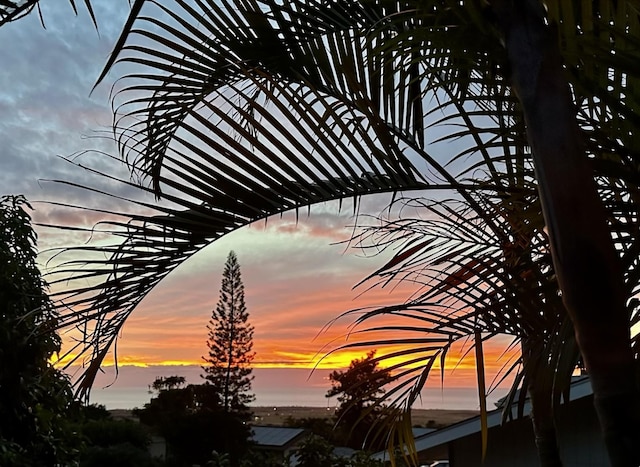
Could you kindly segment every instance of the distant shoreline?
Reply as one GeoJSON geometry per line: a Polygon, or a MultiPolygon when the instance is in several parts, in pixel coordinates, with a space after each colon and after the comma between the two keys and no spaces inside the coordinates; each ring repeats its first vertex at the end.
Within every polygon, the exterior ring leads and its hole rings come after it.
{"type": "MultiPolygon", "coordinates": [[[[272,407],[257,406],[251,408],[254,415],[253,424],[273,425],[280,426],[286,423],[287,419],[318,418],[331,418],[334,413],[334,408],[328,407],[280,406],[272,407]]],[[[446,426],[478,415],[479,411],[459,409],[412,409],[411,413],[413,426],[446,426]]]]}
{"type": "MultiPolygon", "coordinates": [[[[257,425],[263,425],[282,426],[286,424],[289,419],[318,418],[330,419],[334,413],[334,408],[330,407],[286,406],[257,406],[250,407],[253,413],[253,423],[257,425]]],[[[459,409],[412,409],[412,425],[423,427],[440,427],[450,425],[475,416],[479,414],[478,411],[459,409]]],[[[111,409],[109,411],[115,419],[135,419],[130,409],[111,409]]]]}

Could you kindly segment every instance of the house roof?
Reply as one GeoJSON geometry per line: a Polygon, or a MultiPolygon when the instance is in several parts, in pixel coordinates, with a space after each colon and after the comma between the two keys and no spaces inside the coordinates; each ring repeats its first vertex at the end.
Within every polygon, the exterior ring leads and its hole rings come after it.
{"type": "Polygon", "coordinates": [[[412,427],[412,432],[414,439],[417,439],[429,433],[436,431],[436,429],[434,428],[430,428],[412,427]]]}
{"type": "Polygon", "coordinates": [[[263,447],[284,448],[295,441],[306,432],[304,429],[300,428],[278,427],[274,426],[252,426],[252,435],[250,440],[254,442],[259,446],[263,447]]]}
{"type": "MultiPolygon", "coordinates": [[[[415,438],[415,447],[418,452],[426,450],[481,431],[481,416],[479,415],[441,429],[436,430],[415,438]]],[[[583,376],[575,379],[571,384],[569,401],[577,400],[592,394],[591,382],[587,376],[583,376]]],[[[487,422],[488,428],[492,428],[501,424],[503,415],[503,409],[499,408],[487,413],[487,422]]],[[[527,417],[531,411],[531,405],[528,398],[525,402],[522,415],[527,417]]],[[[511,412],[510,416],[514,419],[518,417],[518,403],[516,402],[511,405],[511,412]]],[[[388,460],[388,451],[382,451],[375,454],[373,457],[381,460],[388,460]]]]}

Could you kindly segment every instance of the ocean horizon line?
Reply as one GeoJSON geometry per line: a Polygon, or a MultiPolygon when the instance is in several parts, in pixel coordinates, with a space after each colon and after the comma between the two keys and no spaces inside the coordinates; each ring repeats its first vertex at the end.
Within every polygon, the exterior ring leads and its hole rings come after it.
{"type": "MultiPolygon", "coordinates": [[[[337,397],[326,398],[326,393],[331,387],[329,376],[332,370],[318,369],[312,372],[306,369],[278,368],[272,369],[254,368],[252,390],[256,397],[251,407],[283,407],[287,406],[332,408],[337,405],[337,397]]],[[[187,366],[133,367],[121,367],[117,378],[112,374],[100,373],[90,393],[89,403],[103,404],[107,409],[126,409],[141,408],[150,401],[153,393],[149,388],[156,377],[184,376],[187,384],[197,384],[203,382],[200,367],[187,366]],[[176,372],[177,368],[184,371],[176,372]]],[[[479,406],[477,389],[468,385],[448,385],[445,378],[445,387],[433,383],[421,391],[422,404],[418,401],[413,407],[420,409],[455,409],[478,410],[479,406]]],[[[503,387],[488,396],[488,404],[492,404],[505,394],[507,389],[503,387]]]]}

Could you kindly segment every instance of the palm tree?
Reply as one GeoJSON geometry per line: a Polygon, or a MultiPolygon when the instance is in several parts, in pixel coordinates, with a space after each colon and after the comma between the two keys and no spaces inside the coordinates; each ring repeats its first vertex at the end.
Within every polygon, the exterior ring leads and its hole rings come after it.
{"type": "MultiPolygon", "coordinates": [[[[182,207],[181,211],[162,207],[163,216],[133,216],[138,225],[127,224],[124,244],[103,249],[113,255],[108,269],[92,270],[87,275],[107,278],[102,289],[85,289],[89,295],[74,304],[87,306],[84,318],[71,314],[70,322],[95,316],[102,327],[89,346],[98,350],[87,383],[125,318],[156,283],[184,258],[229,230],[274,213],[323,200],[378,192],[453,186],[466,201],[475,204],[460,176],[480,166],[495,171],[498,156],[489,150],[490,158],[473,159],[457,172],[429,153],[424,138],[431,114],[425,108],[429,95],[453,110],[478,147],[490,147],[502,138],[517,139],[522,133],[509,127],[484,131],[472,119],[502,108],[512,112],[514,125],[526,123],[528,143],[532,148],[554,263],[583,357],[592,377],[596,401],[615,466],[633,463],[628,447],[637,436],[626,429],[640,419],[622,271],[592,172],[594,164],[615,166],[623,200],[631,197],[638,143],[633,140],[638,108],[637,65],[634,55],[638,19],[631,2],[561,2],[545,11],[540,2],[421,2],[417,3],[353,2],[290,1],[282,5],[275,1],[172,2],[171,6],[138,0],[104,73],[122,61],[143,67],[124,77],[141,80],[124,85],[116,128],[122,151],[142,181],[151,180],[149,191],[182,207]],[[143,269],[136,261],[153,260],[154,268],[143,269]],[[475,87],[481,90],[482,99],[467,91],[475,87]]],[[[460,165],[471,151],[452,158],[460,165]]]]}
{"type": "MultiPolygon", "coordinates": [[[[509,362],[507,373],[516,372],[503,416],[511,416],[511,403],[518,393],[521,410],[526,394],[531,399],[533,426],[541,466],[561,466],[552,409],[567,390],[578,355],[572,327],[558,294],[558,286],[552,267],[535,187],[527,189],[505,191],[492,197],[483,194],[479,200],[484,209],[479,212],[464,203],[451,201],[401,200],[406,206],[403,211],[418,210],[425,219],[401,216],[395,221],[385,220],[364,230],[357,241],[359,247],[367,249],[397,249],[396,253],[388,263],[362,282],[385,286],[398,280],[415,284],[417,290],[406,303],[348,312],[357,316],[352,337],[360,338],[335,350],[356,346],[388,347],[395,362],[401,355],[405,360],[394,365],[397,388],[407,388],[395,402],[407,410],[419,394],[432,369],[430,364],[416,365],[413,358],[416,350],[411,342],[401,343],[394,336],[386,340],[378,336],[382,332],[404,330],[405,334],[447,336],[451,339],[442,350],[444,354],[453,342],[470,340],[480,353],[484,342],[498,336],[509,335],[515,339],[511,346],[521,346],[521,356],[516,363],[509,362]],[[390,316],[395,321],[391,327],[378,324],[378,320],[388,321],[390,316]],[[365,337],[373,332],[378,334],[373,342],[365,337]],[[520,386],[528,390],[518,392],[520,386]]],[[[479,394],[481,401],[486,397],[481,368],[479,368],[479,394]]]]}
{"type": "MultiPolygon", "coordinates": [[[[626,426],[637,426],[640,413],[640,398],[636,380],[629,331],[629,323],[621,264],[612,242],[604,207],[601,203],[578,123],[570,86],[566,77],[557,36],[549,25],[541,4],[495,2],[493,9],[506,39],[506,48],[513,75],[512,84],[521,104],[527,127],[528,138],[534,157],[545,219],[549,232],[555,269],[563,295],[563,301],[574,325],[576,338],[589,373],[594,391],[594,404],[599,416],[612,465],[637,465],[640,460],[632,447],[640,437],[640,430],[627,431],[626,426]]],[[[609,22],[608,12],[598,11],[600,21],[609,22]]],[[[631,23],[638,18],[636,14],[628,11],[631,23]]],[[[619,4],[618,13],[624,13],[625,5],[619,4]]],[[[589,26],[585,20],[580,26],[589,26]]]]}
{"type": "MultiPolygon", "coordinates": [[[[414,366],[414,345],[400,351],[395,335],[386,342],[379,336],[380,332],[404,329],[406,333],[434,335],[448,334],[454,340],[473,340],[480,331],[485,337],[478,344],[499,335],[512,335],[521,346],[520,366],[506,402],[504,416],[511,416],[511,401],[519,394],[521,408],[526,394],[531,400],[533,425],[541,466],[561,465],[554,427],[553,408],[567,390],[578,356],[573,330],[558,293],[558,284],[552,269],[547,238],[534,185],[525,184],[516,187],[506,174],[492,186],[502,188],[491,195],[486,192],[480,193],[482,212],[458,201],[399,200],[403,207],[396,220],[379,219],[379,223],[366,228],[355,240],[358,248],[375,251],[394,249],[396,253],[389,262],[361,282],[370,286],[388,286],[395,281],[416,284],[416,291],[407,302],[378,308],[352,310],[344,314],[357,316],[351,337],[361,338],[335,350],[362,346],[391,347],[394,361],[402,354],[407,359],[394,367],[405,378],[409,373],[417,376],[408,379],[396,378],[398,387],[411,386],[411,397],[396,399],[396,403],[409,404],[419,393],[432,368],[429,364],[414,366]],[[390,328],[375,322],[380,319],[388,321],[389,317],[410,323],[390,328]],[[415,211],[425,217],[416,219],[406,213],[415,211]],[[376,333],[375,341],[365,339],[372,332],[376,333]],[[517,391],[520,385],[528,391],[517,391]]],[[[637,249],[637,239],[624,234],[630,229],[636,229],[638,221],[625,215],[612,227],[617,250],[628,252],[637,249]]],[[[638,209],[621,207],[620,193],[613,182],[606,190],[607,206],[611,219],[638,209]]],[[[637,287],[636,266],[627,260],[625,273],[627,285],[636,284],[626,293],[632,295],[637,287]]],[[[479,384],[481,399],[485,396],[484,387],[479,384]]],[[[629,314],[634,313],[634,305],[629,305],[629,314]]],[[[511,364],[508,372],[519,368],[511,364]]],[[[637,322],[637,313],[632,322],[637,322]]]]}

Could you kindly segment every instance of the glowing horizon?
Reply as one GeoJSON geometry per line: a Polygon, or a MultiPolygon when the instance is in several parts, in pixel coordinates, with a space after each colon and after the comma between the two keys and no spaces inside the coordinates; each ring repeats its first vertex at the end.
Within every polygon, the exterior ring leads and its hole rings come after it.
{"type": "MultiPolygon", "coordinates": [[[[430,375],[425,387],[475,387],[477,379],[474,356],[458,346],[445,357],[445,368],[443,373],[438,359],[431,370],[430,375]]],[[[334,359],[330,359],[323,363],[299,360],[281,361],[254,361],[251,367],[255,369],[286,369],[307,370],[311,372],[318,370],[343,370],[347,368],[352,360],[361,358],[366,355],[366,349],[357,351],[345,352],[334,359]]],[[[486,346],[485,351],[485,377],[490,385],[503,387],[511,385],[512,377],[506,379],[498,384],[502,371],[516,354],[513,350],[505,357],[503,346],[486,346]]],[[[168,367],[202,368],[202,361],[185,360],[136,361],[127,357],[118,359],[117,367],[112,357],[109,357],[102,366],[106,373],[110,372],[115,373],[117,368],[131,367],[147,369],[168,367]]],[[[67,371],[71,374],[75,372],[81,372],[81,365],[72,365],[67,371]]],[[[399,359],[393,359],[380,367],[385,368],[397,362],[399,359]]]]}

